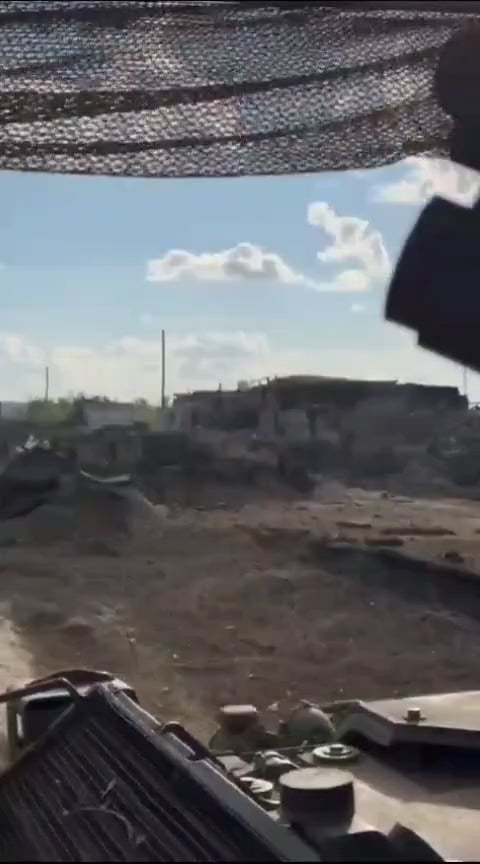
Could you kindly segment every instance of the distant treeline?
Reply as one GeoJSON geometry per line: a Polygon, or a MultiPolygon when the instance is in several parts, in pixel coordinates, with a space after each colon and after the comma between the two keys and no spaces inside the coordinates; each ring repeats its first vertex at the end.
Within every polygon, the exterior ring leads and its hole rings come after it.
{"type": "MultiPolygon", "coordinates": [[[[29,422],[37,424],[53,425],[60,424],[65,425],[81,422],[82,412],[82,404],[85,400],[101,402],[108,404],[118,404],[120,400],[112,399],[106,396],[78,394],[69,397],[52,400],[35,399],[28,402],[25,418],[29,422]]],[[[146,399],[140,398],[135,400],[133,404],[141,406],[145,409],[145,423],[153,422],[156,409],[146,399]]]]}

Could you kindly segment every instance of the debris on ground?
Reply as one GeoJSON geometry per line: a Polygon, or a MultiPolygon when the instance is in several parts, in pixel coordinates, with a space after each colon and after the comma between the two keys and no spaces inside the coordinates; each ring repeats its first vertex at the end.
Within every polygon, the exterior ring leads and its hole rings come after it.
{"type": "MultiPolygon", "coordinates": [[[[146,706],[165,718],[178,717],[204,736],[210,733],[217,703],[236,702],[288,706],[302,698],[325,702],[340,698],[375,697],[432,690],[475,686],[480,658],[480,638],[477,633],[480,612],[470,600],[457,609],[459,601],[442,588],[436,598],[423,575],[408,581],[400,566],[382,555],[395,536],[379,532],[397,527],[403,553],[455,564],[453,551],[480,573],[480,540],[475,505],[460,501],[404,501],[344,487],[341,501],[304,501],[300,510],[295,501],[265,500],[233,509],[160,508],[145,503],[141,493],[111,498],[83,489],[61,536],[57,511],[44,508],[40,532],[24,527],[34,516],[25,517],[16,546],[2,550],[0,603],[35,677],[66,665],[108,668],[134,684],[146,706]],[[346,524],[343,548],[357,550],[355,559],[335,558],[327,546],[337,538],[339,520],[346,524]],[[444,536],[434,531],[440,515],[456,534],[444,536]],[[374,511],[377,517],[379,547],[371,546],[371,527],[374,511]],[[311,543],[315,540],[325,552],[312,558],[311,543]],[[148,532],[136,531],[152,515],[148,532]],[[424,529],[411,536],[405,530],[413,525],[424,529]],[[370,559],[361,558],[362,546],[369,550],[370,559]],[[49,518],[58,529],[47,532],[49,518]]],[[[9,666],[2,674],[7,678],[16,671],[9,666]]]]}
{"type": "MultiPolygon", "coordinates": [[[[480,466],[475,413],[456,410],[402,413],[374,406],[317,420],[317,440],[266,440],[248,430],[207,435],[207,430],[148,434],[143,452],[125,476],[105,469],[101,477],[93,465],[63,464],[60,480],[40,504],[1,524],[0,636],[1,686],[70,665],[106,668],[132,683],[146,707],[165,719],[179,719],[204,738],[211,733],[217,704],[253,704],[285,711],[303,698],[316,703],[476,687],[480,658],[479,609],[475,586],[480,573],[480,537],[475,466],[480,466]]],[[[309,429],[290,413],[285,428],[304,437],[309,429]]]]}

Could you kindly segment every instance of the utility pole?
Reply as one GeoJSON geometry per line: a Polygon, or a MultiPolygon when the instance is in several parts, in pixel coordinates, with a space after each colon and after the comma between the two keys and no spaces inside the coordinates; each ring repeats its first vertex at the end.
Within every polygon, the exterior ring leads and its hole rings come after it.
{"type": "Polygon", "coordinates": [[[468,398],[467,371],[467,367],[463,365],[463,392],[464,396],[468,398]]]}
{"type": "Polygon", "coordinates": [[[44,401],[47,402],[49,401],[49,368],[47,365],[45,368],[45,394],[44,401]]]}
{"type": "Polygon", "coordinates": [[[162,329],[161,338],[161,350],[162,354],[161,363],[161,373],[162,377],[161,384],[161,406],[163,410],[165,407],[165,395],[166,373],[166,361],[165,338],[165,330],[162,329]]]}

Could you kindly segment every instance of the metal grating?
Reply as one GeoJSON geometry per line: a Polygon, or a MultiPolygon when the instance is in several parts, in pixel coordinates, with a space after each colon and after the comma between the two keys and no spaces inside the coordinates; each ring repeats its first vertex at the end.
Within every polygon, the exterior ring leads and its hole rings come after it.
{"type": "Polygon", "coordinates": [[[0,860],[19,861],[245,861],[319,860],[289,829],[277,824],[247,796],[227,779],[218,765],[199,748],[197,752],[185,741],[169,732],[162,733],[157,725],[125,696],[116,695],[108,685],[101,685],[67,712],[48,734],[0,778],[0,860]]]}

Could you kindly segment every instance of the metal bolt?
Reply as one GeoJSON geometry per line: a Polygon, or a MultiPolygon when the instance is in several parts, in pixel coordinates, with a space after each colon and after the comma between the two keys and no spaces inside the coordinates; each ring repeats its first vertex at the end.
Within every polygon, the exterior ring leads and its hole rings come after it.
{"type": "Polygon", "coordinates": [[[328,746],[328,750],[329,754],[333,756],[343,756],[345,752],[345,748],[343,744],[339,743],[334,743],[328,746]]]}
{"type": "Polygon", "coordinates": [[[340,742],[336,742],[325,746],[317,747],[313,752],[313,756],[316,761],[325,763],[327,762],[341,764],[355,761],[359,757],[359,752],[353,747],[347,746],[340,742]]]}
{"type": "Polygon", "coordinates": [[[421,722],[424,718],[421,709],[417,707],[408,708],[406,714],[404,718],[407,722],[412,724],[421,722]]]}

